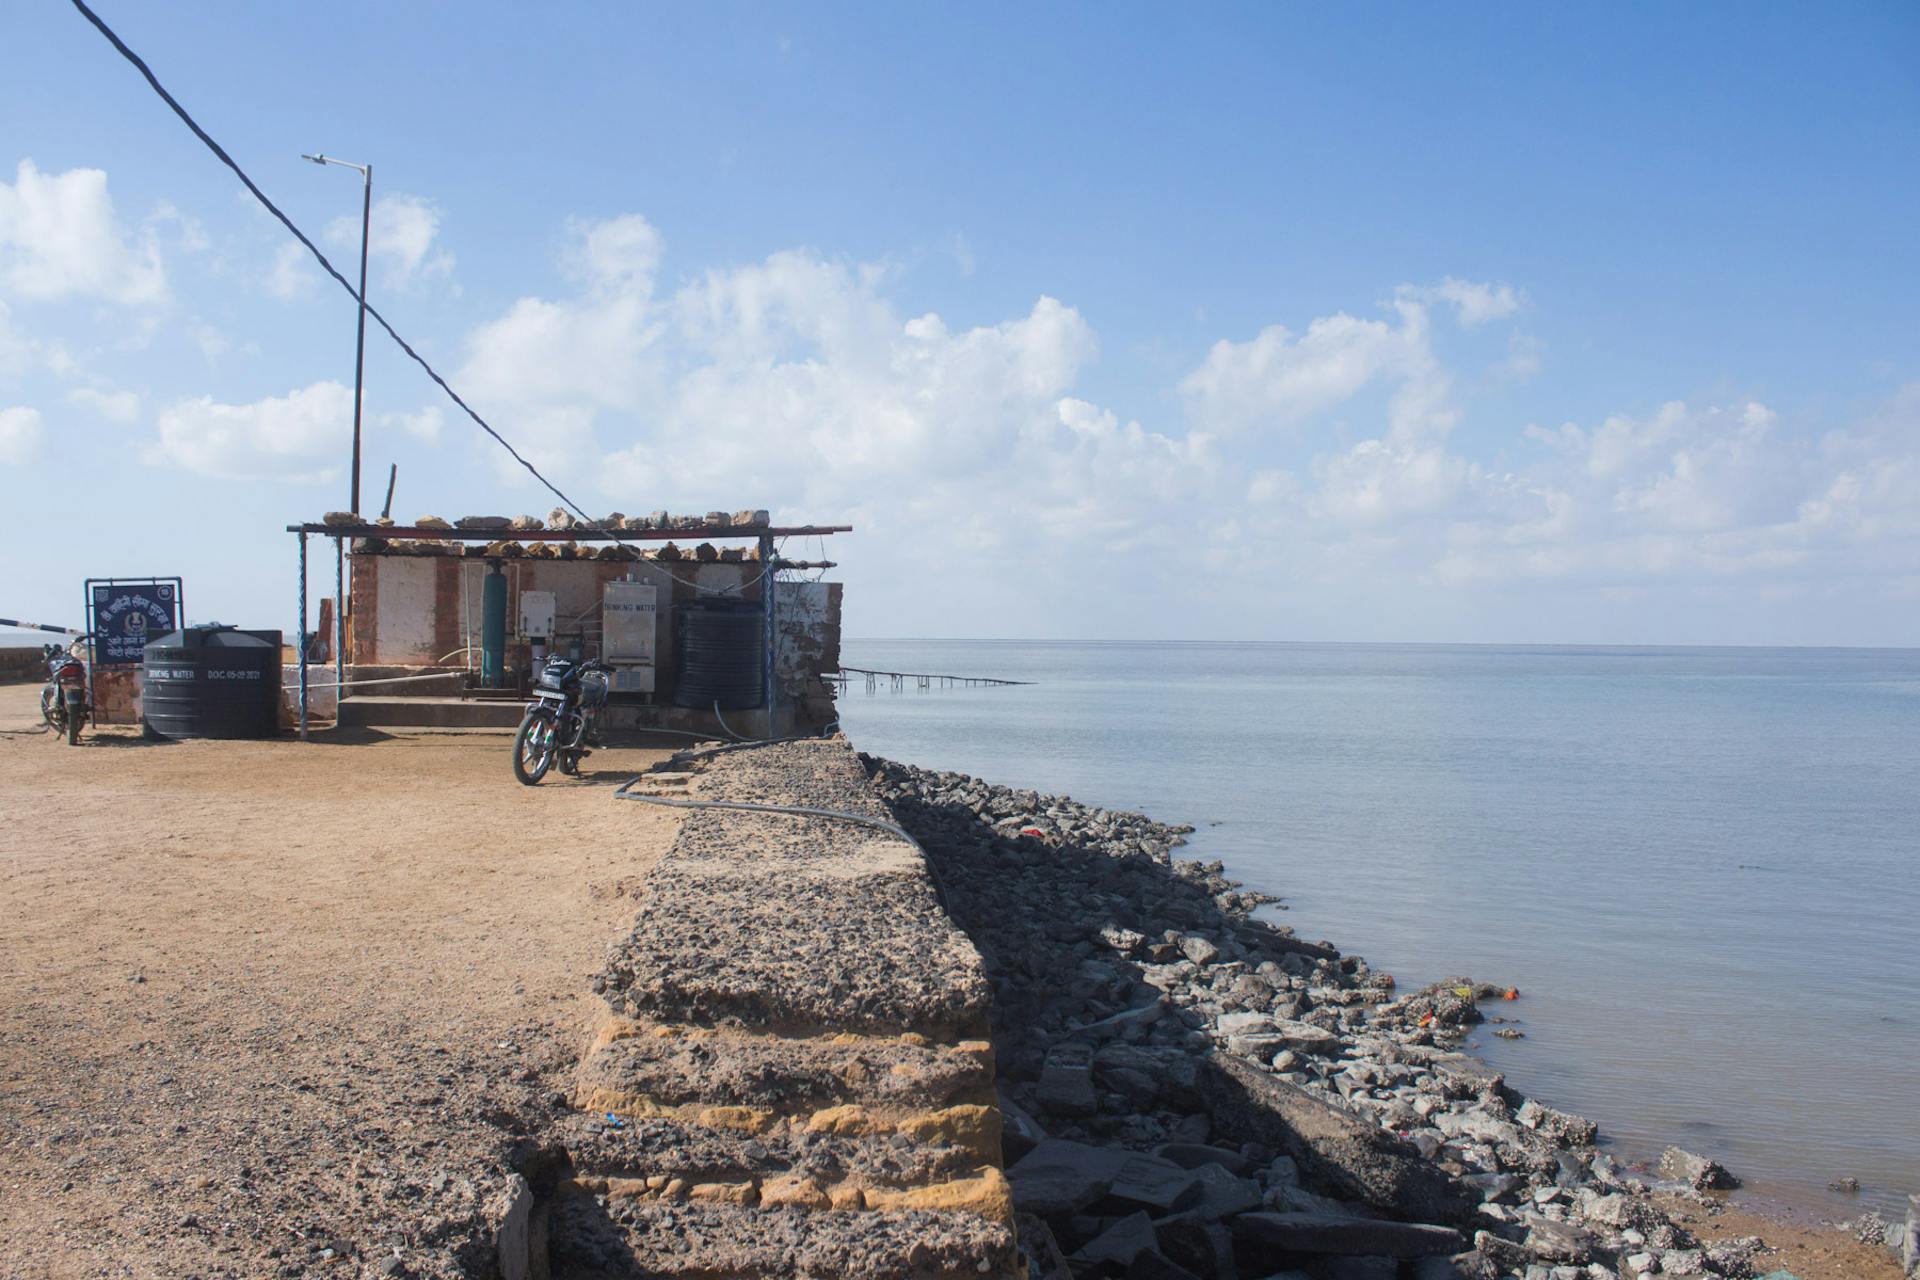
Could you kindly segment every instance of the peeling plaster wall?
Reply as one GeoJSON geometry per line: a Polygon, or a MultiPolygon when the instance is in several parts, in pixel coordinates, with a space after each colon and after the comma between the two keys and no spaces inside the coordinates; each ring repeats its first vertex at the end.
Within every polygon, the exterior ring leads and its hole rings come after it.
{"type": "Polygon", "coordinates": [[[822,728],[837,718],[833,690],[822,674],[838,670],[840,660],[842,584],[822,582],[780,582],[776,591],[776,678],[782,703],[791,708],[793,728],[803,732],[822,728]]]}

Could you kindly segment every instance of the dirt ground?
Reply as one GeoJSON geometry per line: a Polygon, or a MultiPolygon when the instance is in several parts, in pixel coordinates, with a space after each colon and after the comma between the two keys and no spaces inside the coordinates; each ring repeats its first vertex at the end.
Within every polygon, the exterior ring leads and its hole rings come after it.
{"type": "Polygon", "coordinates": [[[1671,1197],[1662,1197],[1660,1206],[1700,1239],[1709,1244],[1739,1237],[1759,1236],[1769,1249],[1754,1260],[1763,1273],[1781,1269],[1804,1280],[1902,1280],[1903,1270],[1894,1253],[1882,1246],[1864,1244],[1833,1226],[1804,1224],[1764,1217],[1743,1206],[1718,1203],[1705,1207],[1671,1197]]]}
{"type": "Polygon", "coordinates": [[[146,743],[134,730],[92,730],[73,748],[37,732],[36,685],[0,686],[0,1252],[0,1275],[28,1278],[445,1274],[501,1179],[503,1153],[567,1085],[590,1019],[587,979],[627,920],[632,887],[674,836],[676,813],[612,801],[611,786],[666,754],[660,750],[604,750],[586,761],[587,777],[524,788],[513,781],[503,734],[357,731],[297,741],[146,743]]]}

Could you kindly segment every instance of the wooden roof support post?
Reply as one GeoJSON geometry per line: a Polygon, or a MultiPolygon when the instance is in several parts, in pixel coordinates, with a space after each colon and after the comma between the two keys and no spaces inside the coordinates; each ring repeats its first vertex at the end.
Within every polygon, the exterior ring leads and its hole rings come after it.
{"type": "Polygon", "coordinates": [[[764,618],[763,703],[765,710],[765,726],[762,736],[769,739],[776,737],[775,719],[777,702],[776,691],[776,608],[775,549],[772,534],[761,534],[758,544],[762,568],[761,580],[764,618]]]}

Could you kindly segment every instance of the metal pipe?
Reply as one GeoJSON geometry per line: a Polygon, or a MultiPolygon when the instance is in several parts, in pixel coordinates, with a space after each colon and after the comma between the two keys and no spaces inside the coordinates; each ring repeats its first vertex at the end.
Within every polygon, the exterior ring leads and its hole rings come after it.
{"type": "Polygon", "coordinates": [[[304,742],[308,740],[309,686],[306,625],[307,617],[307,533],[301,532],[298,536],[299,586],[298,595],[299,621],[297,631],[297,647],[299,698],[299,739],[304,742]]]}
{"type": "MultiPolygon", "coordinates": [[[[323,153],[303,154],[302,158],[321,166],[333,165],[356,170],[363,177],[363,219],[359,277],[355,388],[351,462],[350,509],[357,517],[360,513],[361,447],[365,328],[367,312],[366,291],[369,243],[372,166],[353,163],[327,156],[323,153]]],[[[389,504],[391,499],[391,475],[390,471],[389,504]]]]}
{"type": "Polygon", "coordinates": [[[770,739],[776,736],[776,697],[775,664],[777,582],[774,570],[774,543],[771,536],[763,534],[758,543],[762,569],[760,581],[764,619],[764,642],[763,667],[765,722],[763,736],[770,739]]]}
{"type": "Polygon", "coordinates": [[[360,513],[361,435],[363,400],[364,350],[367,307],[366,298],[372,167],[370,163],[363,168],[363,229],[360,259],[358,322],[357,326],[355,390],[352,449],[351,509],[356,515],[360,513]]]}
{"type": "Polygon", "coordinates": [[[470,566],[463,560],[460,565],[460,587],[461,633],[464,649],[472,650],[472,630],[468,588],[469,574],[468,570],[470,566]]]}
{"type": "Polygon", "coordinates": [[[345,679],[344,671],[345,605],[344,589],[345,581],[345,538],[335,538],[336,552],[336,582],[334,618],[334,650],[336,685],[344,684],[345,679]]]}
{"type": "Polygon", "coordinates": [[[492,563],[482,582],[482,620],[481,685],[487,688],[498,688],[503,686],[506,622],[506,579],[498,560],[492,563]]]}

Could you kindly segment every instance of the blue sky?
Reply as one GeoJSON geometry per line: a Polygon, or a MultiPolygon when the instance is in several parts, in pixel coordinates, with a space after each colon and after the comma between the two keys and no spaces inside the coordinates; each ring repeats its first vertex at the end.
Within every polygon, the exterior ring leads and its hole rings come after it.
{"type": "MultiPolygon", "coordinates": [[[[506,432],[593,510],[770,506],[781,519],[856,523],[837,543],[852,634],[1182,638],[1908,644],[1920,622],[1920,247],[1920,13],[1911,6],[1255,6],[851,7],[198,6],[166,10],[104,1],[101,12],[282,206],[343,262],[355,252],[356,179],[299,162],[309,149],[375,163],[379,208],[371,297],[506,432]]],[[[0,584],[0,614],[68,620],[86,574],[182,573],[196,616],[291,627],[292,520],[344,504],[353,304],[320,278],[72,8],[46,0],[0,16],[0,499],[33,553],[0,584]]],[[[400,463],[396,515],[543,512],[549,508],[383,341],[369,338],[367,488],[400,463]]]]}

